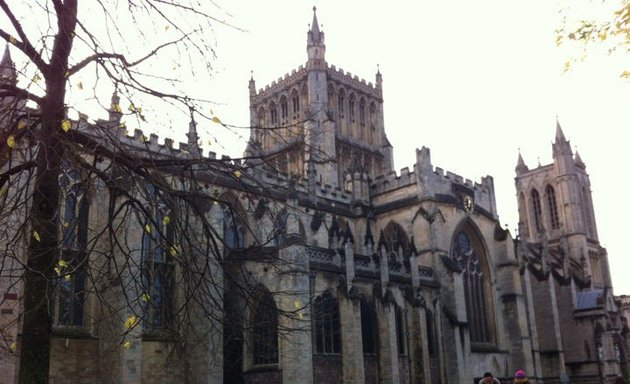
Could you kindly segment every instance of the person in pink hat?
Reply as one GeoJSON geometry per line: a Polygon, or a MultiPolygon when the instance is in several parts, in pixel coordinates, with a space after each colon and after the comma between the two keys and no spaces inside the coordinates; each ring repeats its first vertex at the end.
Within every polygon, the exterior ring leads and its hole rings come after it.
{"type": "Polygon", "coordinates": [[[514,375],[514,383],[528,383],[528,378],[524,370],[517,370],[514,375]]]}

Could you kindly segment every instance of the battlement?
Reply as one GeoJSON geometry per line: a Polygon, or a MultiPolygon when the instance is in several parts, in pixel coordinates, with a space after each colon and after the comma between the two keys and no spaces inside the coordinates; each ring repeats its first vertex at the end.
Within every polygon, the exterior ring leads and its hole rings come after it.
{"type": "MultiPolygon", "coordinates": [[[[474,182],[470,179],[466,179],[456,173],[449,171],[445,171],[439,167],[434,168],[428,178],[421,178],[428,182],[433,193],[450,193],[451,189],[450,185],[453,183],[462,185],[480,194],[488,194],[493,188],[493,181],[491,176],[482,177],[481,182],[474,182]]],[[[415,184],[417,180],[416,172],[411,172],[408,167],[401,169],[399,173],[393,171],[387,174],[376,177],[371,185],[373,193],[380,194],[388,192],[415,184]]]]}
{"type": "Polygon", "coordinates": [[[394,171],[387,174],[376,177],[372,185],[373,193],[379,194],[391,191],[411,185],[415,185],[417,180],[414,172],[410,172],[408,167],[406,167],[401,170],[399,175],[394,171]]]}
{"type": "Polygon", "coordinates": [[[376,98],[380,99],[381,97],[379,90],[371,83],[349,72],[347,72],[340,68],[336,68],[335,65],[327,66],[327,73],[330,79],[339,81],[346,85],[368,94],[376,98]]]}
{"type": "Polygon", "coordinates": [[[277,93],[284,91],[294,85],[307,76],[307,72],[304,65],[300,65],[298,69],[293,69],[290,73],[286,73],[263,88],[259,89],[258,93],[252,97],[252,104],[256,104],[269,97],[277,93]]]}
{"type": "MultiPolygon", "coordinates": [[[[91,124],[87,121],[87,115],[82,115],[78,121],[73,122],[73,128],[97,138],[109,137],[116,137],[119,143],[132,149],[147,151],[158,156],[163,155],[174,156],[180,158],[187,158],[200,155],[196,148],[191,148],[188,143],[179,143],[177,148],[174,147],[174,139],[166,137],[161,144],[159,135],[150,132],[148,136],[140,129],[134,129],[133,134],[129,135],[124,125],[117,124],[119,122],[99,119],[95,123],[91,124]],[[104,134],[104,130],[108,131],[109,135],[104,134]]],[[[211,160],[216,160],[216,152],[208,152],[203,158],[211,160]]]]}

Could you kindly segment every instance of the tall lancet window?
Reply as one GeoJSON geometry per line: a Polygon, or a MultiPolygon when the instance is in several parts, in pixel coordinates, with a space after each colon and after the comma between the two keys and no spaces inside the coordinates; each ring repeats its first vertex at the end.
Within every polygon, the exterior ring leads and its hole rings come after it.
{"type": "Polygon", "coordinates": [[[540,198],[539,194],[537,190],[533,189],[531,193],[532,211],[534,218],[534,222],[536,231],[539,231],[543,229],[542,220],[542,214],[540,198]]]}
{"type": "Polygon", "coordinates": [[[354,94],[351,94],[349,98],[349,102],[348,106],[349,114],[350,121],[353,122],[355,121],[355,98],[354,94]]]}
{"type": "Polygon", "coordinates": [[[339,90],[338,99],[338,106],[339,118],[343,119],[344,118],[345,110],[344,105],[345,107],[345,93],[343,89],[341,89],[339,90]]]}
{"type": "Polygon", "coordinates": [[[493,333],[489,330],[494,329],[492,325],[493,318],[491,310],[491,298],[490,278],[485,261],[485,254],[481,245],[481,242],[470,228],[465,228],[456,235],[452,251],[453,257],[460,265],[462,269],[465,302],[471,342],[475,343],[490,343],[494,341],[493,333]]]}
{"type": "Polygon", "coordinates": [[[89,203],[86,193],[86,182],[80,180],[80,174],[73,170],[69,170],[64,165],[64,172],[60,180],[64,200],[62,217],[61,221],[62,235],[60,258],[57,272],[60,277],[59,282],[58,324],[66,326],[82,326],[84,319],[84,308],[87,262],[89,203]]]}
{"type": "Polygon", "coordinates": [[[560,225],[559,224],[559,219],[554,188],[550,185],[546,186],[545,194],[546,194],[549,217],[550,224],[552,229],[558,229],[560,225]]]}

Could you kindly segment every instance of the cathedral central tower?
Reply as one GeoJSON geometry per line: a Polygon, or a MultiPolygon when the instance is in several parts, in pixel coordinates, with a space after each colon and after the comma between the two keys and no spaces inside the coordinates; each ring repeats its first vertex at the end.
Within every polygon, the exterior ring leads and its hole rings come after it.
{"type": "Polygon", "coordinates": [[[252,129],[247,152],[251,156],[263,156],[270,170],[279,172],[294,178],[307,180],[311,183],[346,188],[346,183],[358,174],[363,178],[371,179],[393,171],[392,148],[384,132],[383,118],[382,77],[379,71],[376,75],[376,85],[326,63],[325,35],[319,24],[314,6],[312,22],[307,32],[307,63],[257,91],[254,80],[250,79],[250,112],[252,129]]]}

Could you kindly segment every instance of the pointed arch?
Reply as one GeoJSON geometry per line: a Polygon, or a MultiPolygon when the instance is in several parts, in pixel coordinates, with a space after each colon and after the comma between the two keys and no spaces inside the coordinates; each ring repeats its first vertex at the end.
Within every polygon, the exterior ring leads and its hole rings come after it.
{"type": "Polygon", "coordinates": [[[337,99],[338,115],[340,119],[344,119],[345,113],[345,106],[346,100],[345,91],[343,88],[339,88],[337,99]]]}
{"type": "Polygon", "coordinates": [[[292,111],[293,119],[295,120],[299,118],[300,112],[300,97],[298,92],[297,89],[292,89],[290,95],[292,107],[292,111]]]}
{"type": "Polygon", "coordinates": [[[251,339],[252,361],[254,365],[278,364],[278,313],[276,305],[272,295],[264,286],[258,286],[250,315],[251,331],[251,339]]]}
{"type": "Polygon", "coordinates": [[[274,127],[278,125],[278,112],[276,104],[273,100],[269,104],[270,125],[274,127]]]}
{"type": "MultiPolygon", "coordinates": [[[[359,103],[359,122],[362,127],[366,124],[366,101],[364,97],[361,97],[359,103]]],[[[363,139],[363,134],[362,137],[363,139]]]]}
{"type": "Polygon", "coordinates": [[[244,209],[238,200],[238,199],[232,192],[228,192],[220,196],[219,200],[223,202],[223,211],[224,217],[223,224],[223,238],[226,249],[240,249],[245,248],[247,229],[247,217],[244,209]]]}
{"type": "Polygon", "coordinates": [[[549,224],[552,229],[559,229],[560,225],[556,200],[556,196],[554,188],[550,184],[546,186],[545,191],[547,208],[549,219],[549,224]]]}
{"type": "Polygon", "coordinates": [[[409,257],[410,243],[406,232],[401,225],[391,220],[385,227],[382,232],[381,238],[379,241],[379,246],[384,245],[387,252],[391,255],[393,255],[409,257]],[[398,255],[400,250],[402,250],[402,255],[398,255]]]}
{"type": "Polygon", "coordinates": [[[376,135],[376,123],[377,117],[376,106],[374,102],[371,102],[369,108],[369,119],[368,117],[369,124],[369,128],[368,140],[369,144],[377,144],[378,142],[376,135]]]}
{"type": "Polygon", "coordinates": [[[352,124],[355,120],[355,115],[356,101],[356,97],[354,93],[351,93],[348,99],[348,110],[349,120],[352,124]]]}
{"type": "Polygon", "coordinates": [[[283,125],[287,123],[289,112],[289,108],[287,98],[284,94],[280,98],[280,115],[281,121],[283,125]]]}
{"type": "Polygon", "coordinates": [[[271,234],[271,241],[272,245],[277,246],[284,244],[287,234],[288,211],[287,208],[283,208],[276,216],[273,223],[273,231],[271,234]]]}
{"type": "Polygon", "coordinates": [[[315,353],[324,354],[337,354],[341,353],[341,331],[339,305],[337,300],[328,290],[316,298],[313,303],[313,327],[315,353]]]}
{"type": "Polygon", "coordinates": [[[471,220],[467,219],[462,222],[454,233],[451,249],[451,254],[454,259],[461,267],[464,286],[464,295],[471,343],[492,343],[496,341],[494,311],[490,267],[488,257],[487,248],[479,230],[471,220]]]}
{"type": "Polygon", "coordinates": [[[543,228],[542,217],[542,212],[539,192],[535,188],[530,191],[531,205],[532,215],[534,219],[535,230],[540,232],[543,228]]]}

